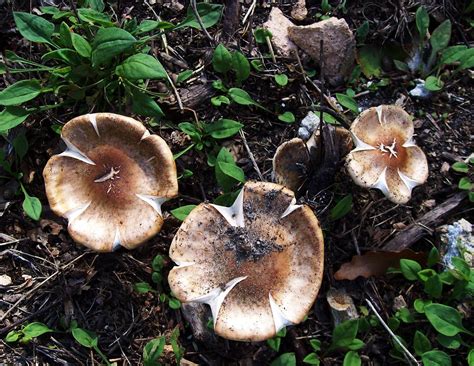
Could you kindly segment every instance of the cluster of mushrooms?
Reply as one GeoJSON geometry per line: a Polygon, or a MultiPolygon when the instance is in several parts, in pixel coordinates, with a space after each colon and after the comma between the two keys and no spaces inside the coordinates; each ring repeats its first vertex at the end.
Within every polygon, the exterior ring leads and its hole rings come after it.
{"type": "MultiPolygon", "coordinates": [[[[296,204],[293,181],[286,186],[268,182],[247,182],[230,208],[203,202],[191,212],[181,225],[170,246],[170,258],[177,264],[169,273],[169,284],[172,292],[180,301],[205,303],[210,306],[217,334],[230,340],[259,341],[273,337],[283,327],[301,322],[309,311],[318,293],[322,279],[324,256],[323,235],[317,218],[308,206],[296,204]]],[[[123,247],[133,249],[158,233],[163,225],[162,203],[178,194],[177,174],[172,152],[161,137],[149,133],[141,123],[131,118],[109,113],[97,113],[77,117],[65,124],[61,136],[68,149],[50,158],[44,170],[46,192],[52,211],[68,220],[68,231],[74,240],[96,251],[107,252],[123,247]]],[[[427,178],[427,164],[423,152],[412,143],[413,125],[409,116],[400,107],[382,106],[367,110],[352,124],[351,133],[356,147],[347,156],[347,167],[355,182],[363,186],[379,188],[393,201],[402,202],[408,200],[412,188],[427,178]]],[[[304,152],[308,151],[303,141],[304,152]]]]}

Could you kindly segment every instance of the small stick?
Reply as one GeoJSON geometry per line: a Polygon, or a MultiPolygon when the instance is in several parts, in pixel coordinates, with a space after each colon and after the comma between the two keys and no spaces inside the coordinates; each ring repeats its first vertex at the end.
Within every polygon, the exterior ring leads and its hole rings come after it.
{"type": "Polygon", "coordinates": [[[179,94],[177,89],[174,84],[168,73],[166,73],[166,74],[168,81],[170,84],[176,97],[178,105],[180,110],[183,110],[183,106],[182,101],[179,94]]]}
{"type": "Polygon", "coordinates": [[[376,316],[379,320],[383,326],[393,338],[396,343],[400,346],[405,353],[416,365],[420,365],[420,364],[417,360],[402,343],[389,327],[385,322],[377,311],[372,303],[367,299],[365,299],[367,303],[376,316]]]}
{"type": "Polygon", "coordinates": [[[266,36],[265,39],[271,54],[272,60],[275,64],[276,63],[276,59],[275,55],[271,42],[270,37],[266,36]]]}
{"type": "Polygon", "coordinates": [[[206,36],[209,40],[212,46],[214,42],[213,39],[205,28],[197,8],[196,0],[191,0],[190,3],[195,16],[202,30],[205,34],[206,36]]]}
{"type": "Polygon", "coordinates": [[[245,136],[244,132],[241,129],[239,132],[245,147],[250,159],[252,162],[254,168],[258,175],[260,180],[263,181],[264,181],[263,175],[262,174],[257,164],[253,154],[250,149],[245,136]]]}

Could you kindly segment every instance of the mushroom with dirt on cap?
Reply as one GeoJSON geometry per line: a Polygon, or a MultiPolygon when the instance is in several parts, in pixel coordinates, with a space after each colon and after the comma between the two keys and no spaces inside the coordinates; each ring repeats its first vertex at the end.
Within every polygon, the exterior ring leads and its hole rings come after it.
{"type": "Polygon", "coordinates": [[[173,294],[181,301],[206,303],[210,306],[214,321],[214,327],[217,334],[227,339],[243,341],[260,341],[273,337],[284,326],[301,322],[310,309],[317,295],[322,279],[324,256],[323,236],[317,218],[309,207],[295,204],[294,193],[281,185],[265,182],[246,182],[231,208],[205,203],[201,204],[188,215],[174,238],[170,248],[170,258],[178,265],[170,271],[168,280],[173,294]]]}
{"type": "Polygon", "coordinates": [[[367,109],[352,123],[351,128],[355,149],[350,152],[346,160],[347,169],[355,183],[363,187],[380,189],[390,201],[400,204],[406,203],[410,199],[412,190],[416,186],[424,183],[428,176],[428,166],[426,156],[413,140],[414,128],[411,116],[400,107],[393,105],[383,105],[367,109]]]}
{"type": "Polygon", "coordinates": [[[98,113],[76,117],[64,125],[61,136],[67,147],[66,151],[58,155],[52,156],[46,165],[43,173],[48,201],[53,212],[68,219],[68,231],[74,240],[96,251],[105,252],[114,250],[121,246],[133,249],[159,232],[163,223],[161,203],[177,195],[178,189],[176,169],[172,153],[165,141],[159,136],[150,134],[141,123],[131,118],[111,113],[98,113]]]}

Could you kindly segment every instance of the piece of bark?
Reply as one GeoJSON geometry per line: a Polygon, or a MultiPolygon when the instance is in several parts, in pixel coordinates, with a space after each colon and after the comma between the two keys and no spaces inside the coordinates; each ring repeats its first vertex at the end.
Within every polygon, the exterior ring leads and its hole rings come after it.
{"type": "Polygon", "coordinates": [[[231,0],[225,0],[225,8],[224,19],[222,23],[223,25],[223,31],[226,42],[234,35],[239,26],[240,10],[241,6],[239,1],[231,0]]]}
{"type": "Polygon", "coordinates": [[[180,89],[179,92],[182,102],[185,107],[193,109],[199,106],[203,103],[207,101],[213,96],[215,95],[215,89],[209,84],[196,84],[184,89],[180,89]]]}
{"type": "Polygon", "coordinates": [[[427,234],[431,234],[430,230],[434,230],[435,227],[441,224],[446,217],[456,211],[461,205],[467,196],[466,192],[459,192],[448,199],[424,215],[414,223],[410,225],[405,229],[399,233],[385,245],[382,249],[386,251],[400,251],[409,247],[427,234]]]}

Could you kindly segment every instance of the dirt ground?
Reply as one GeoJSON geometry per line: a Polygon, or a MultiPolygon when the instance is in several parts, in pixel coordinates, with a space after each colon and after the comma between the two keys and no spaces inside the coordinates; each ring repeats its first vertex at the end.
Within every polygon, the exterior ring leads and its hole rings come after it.
{"type": "MultiPolygon", "coordinates": [[[[358,253],[380,249],[403,229],[459,191],[457,185],[460,175],[445,167],[473,152],[473,95],[472,72],[459,73],[447,82],[442,91],[425,100],[409,97],[412,81],[387,62],[383,74],[391,83],[374,91],[367,89],[367,79],[353,84],[359,107],[364,108],[403,100],[405,110],[414,116],[415,140],[427,155],[430,176],[425,184],[414,189],[412,198],[407,205],[392,204],[378,191],[355,186],[341,163],[331,185],[314,197],[302,191],[299,200],[310,206],[320,220],[325,238],[324,280],[313,308],[303,323],[289,328],[278,353],[265,343],[232,342],[215,336],[205,342],[197,340],[180,310],[174,310],[161,301],[157,292],[137,293],[133,284],[151,281],[153,258],[159,254],[167,257],[170,244],[181,222],[168,213],[172,208],[213,200],[222,193],[215,182],[213,169],[207,165],[205,153],[193,150],[177,160],[178,176],[186,169],[193,170],[194,176],[179,181],[180,196],[163,204],[164,224],[161,233],[133,252],[123,249],[107,254],[95,253],[73,242],[67,232],[67,222],[51,213],[46,200],[42,171],[48,159],[62,149],[59,136],[51,128],[52,123],[64,123],[79,114],[79,110],[53,110],[29,119],[20,129],[25,130],[30,147],[21,167],[30,193],[41,199],[44,213],[39,221],[30,220],[22,210],[17,181],[0,178],[0,274],[8,274],[13,281],[9,286],[0,286],[0,363],[13,365],[56,364],[93,365],[102,362],[98,356],[76,342],[65,330],[74,318],[81,327],[99,334],[99,347],[109,360],[120,365],[141,365],[143,347],[149,341],[161,335],[169,337],[176,326],[180,332],[179,342],[185,350],[184,359],[203,365],[265,365],[284,352],[295,352],[299,365],[311,350],[309,339],[316,337],[325,344],[330,344],[333,323],[325,295],[330,288],[345,289],[357,306],[367,306],[365,299],[370,299],[384,317],[392,316],[394,299],[401,294],[408,305],[423,291],[421,286],[408,283],[400,274],[336,282],[334,272],[358,253]],[[23,344],[4,342],[5,334],[32,321],[41,322],[58,331],[23,344]],[[338,200],[349,193],[353,195],[353,208],[349,214],[336,221],[330,219],[329,212],[338,200]]],[[[146,127],[164,138],[176,154],[189,144],[187,137],[176,129],[179,122],[194,120],[194,111],[200,120],[213,121],[221,117],[232,118],[244,124],[245,142],[239,134],[224,142],[232,151],[248,180],[260,180],[244,144],[249,148],[265,180],[272,181],[272,158],[279,144],[296,136],[299,122],[320,98],[318,91],[304,81],[296,60],[278,58],[276,63],[269,62],[264,73],[253,72],[244,85],[256,101],[270,109],[283,104],[296,116],[296,123],[288,124],[263,111],[234,104],[218,109],[211,106],[209,97],[180,113],[172,92],[163,104],[167,116],[160,124],[146,127]],[[277,71],[286,73],[291,81],[286,88],[278,88],[272,77],[277,71]]],[[[361,2],[348,2],[346,11],[336,10],[334,15],[345,19],[354,32],[367,18],[373,27],[365,42],[378,45],[389,42],[408,43],[414,27],[413,15],[418,2],[387,2],[383,5],[361,2]]],[[[168,33],[168,42],[193,70],[200,65],[205,66],[196,78],[178,90],[199,100],[199,95],[192,95],[192,85],[208,85],[217,78],[210,63],[214,46],[198,30],[185,29],[168,33]]],[[[30,11],[39,5],[35,2],[17,1],[0,4],[0,45],[2,53],[8,49],[24,55],[35,53],[14,29],[12,10],[30,11]]],[[[404,364],[389,355],[392,345],[388,334],[380,325],[358,336],[367,344],[360,352],[364,365],[404,364]]],[[[473,30],[457,16],[454,2],[428,2],[432,12],[441,19],[449,15],[459,20],[453,27],[451,44],[462,44],[466,38],[472,44],[473,30]]],[[[249,58],[257,56],[260,51],[240,22],[250,6],[251,1],[243,1],[239,21],[227,43],[228,48],[239,49],[249,58]]],[[[117,14],[127,13],[141,20],[154,16],[144,2],[109,2],[117,14]]],[[[185,10],[177,11],[158,3],[152,7],[164,20],[176,23],[185,16],[185,10]]],[[[428,252],[432,245],[441,245],[434,227],[429,227],[431,233],[411,246],[414,251],[428,252]]],[[[463,218],[473,222],[472,204],[465,202],[437,226],[463,218]]],[[[259,1],[250,23],[253,28],[259,27],[268,18],[270,3],[259,1]]],[[[325,365],[341,365],[345,353],[336,351],[324,354],[320,362],[325,365]]],[[[312,23],[320,10],[320,1],[307,1],[308,17],[298,25],[312,23]]],[[[223,21],[208,30],[215,41],[224,41],[223,21]]],[[[404,324],[399,335],[410,334],[427,322],[404,324]]],[[[449,350],[455,365],[465,364],[466,353],[449,350]]],[[[168,345],[162,363],[173,364],[174,357],[168,345]]],[[[288,0],[278,5],[285,14],[290,15],[292,4],[288,0]]],[[[329,95],[345,91],[346,87],[326,87],[329,95]]],[[[168,71],[175,74],[182,70],[174,64],[164,63],[168,71]]],[[[174,264],[167,258],[163,271],[164,278],[174,264]]],[[[170,293],[165,280],[161,291],[170,293]]],[[[352,120],[354,115],[346,113],[347,119],[352,120]]],[[[472,328],[472,318],[465,323],[472,328]]]]}

